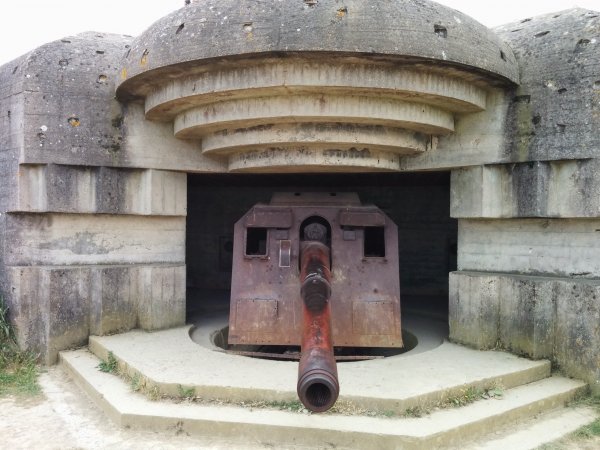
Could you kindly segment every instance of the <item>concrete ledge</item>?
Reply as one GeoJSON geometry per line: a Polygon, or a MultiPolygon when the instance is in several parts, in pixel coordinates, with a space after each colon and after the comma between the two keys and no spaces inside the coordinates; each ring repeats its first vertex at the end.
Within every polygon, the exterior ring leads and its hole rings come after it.
{"type": "Polygon", "coordinates": [[[600,216],[600,182],[596,174],[600,171],[600,159],[542,162],[496,165],[457,169],[452,172],[451,187],[451,216],[457,218],[515,218],[519,217],[596,218],[600,216]]]}
{"type": "Polygon", "coordinates": [[[11,235],[11,245],[6,247],[5,264],[11,266],[46,265],[57,266],[91,264],[179,264],[185,262],[185,217],[151,216],[140,220],[137,216],[119,215],[63,214],[18,214],[12,213],[7,215],[7,235],[11,235]]]}
{"type": "Polygon", "coordinates": [[[301,146],[288,148],[269,148],[256,151],[250,151],[232,155],[228,159],[228,168],[230,172],[275,173],[291,173],[320,172],[324,173],[349,172],[395,171],[399,168],[400,157],[397,153],[351,148],[353,149],[325,150],[301,146]]]}
{"type": "Polygon", "coordinates": [[[593,279],[600,279],[600,219],[513,219],[491,220],[472,220],[462,219],[458,225],[458,269],[462,271],[509,272],[530,275],[545,275],[561,277],[581,277],[593,279]]]}
{"type": "Polygon", "coordinates": [[[431,149],[434,139],[430,136],[401,129],[367,125],[327,123],[294,123],[228,130],[211,134],[202,138],[202,151],[206,154],[227,154],[262,150],[260,149],[278,147],[282,148],[297,147],[302,147],[325,150],[334,148],[339,150],[360,149],[367,148],[374,151],[388,152],[402,155],[422,152],[431,149]]]}
{"type": "Polygon", "coordinates": [[[321,446],[326,443],[339,448],[395,448],[418,449],[445,446],[457,446],[484,434],[496,431],[507,425],[516,423],[526,417],[560,407],[586,387],[583,383],[562,378],[551,378],[506,391],[502,401],[491,400],[478,402],[459,409],[440,410],[424,418],[396,419],[334,415],[330,414],[310,415],[264,409],[250,409],[226,406],[206,406],[190,403],[152,402],[130,390],[118,377],[97,371],[98,359],[85,350],[61,353],[61,362],[78,384],[96,400],[112,419],[121,426],[159,430],[178,430],[192,434],[226,437],[246,442],[274,445],[294,445],[321,446]]]}
{"type": "Polygon", "coordinates": [[[455,133],[439,137],[438,145],[429,151],[420,154],[403,157],[401,161],[401,169],[405,171],[452,169],[506,161],[505,124],[499,117],[505,117],[507,111],[512,100],[510,93],[505,90],[495,88],[488,91],[485,111],[475,113],[455,116],[455,133]]]}
{"type": "Polygon", "coordinates": [[[372,125],[380,125],[407,129],[428,134],[446,134],[454,131],[454,118],[452,114],[439,107],[385,98],[317,95],[302,95],[244,99],[223,101],[210,105],[194,107],[178,115],[174,121],[174,132],[176,137],[187,139],[201,136],[210,132],[233,128],[244,128],[283,123],[348,123],[372,125]]]}
{"type": "Polygon", "coordinates": [[[513,352],[536,358],[550,358],[562,371],[571,376],[586,380],[590,385],[593,392],[600,392],[600,301],[600,280],[552,277],[539,277],[500,273],[470,272],[456,272],[450,274],[450,303],[449,319],[451,340],[483,349],[490,348],[505,348],[513,352]]]}
{"type": "Polygon", "coordinates": [[[276,62],[248,66],[236,65],[228,70],[224,69],[206,72],[166,82],[148,94],[145,101],[146,116],[148,120],[170,121],[178,114],[193,106],[240,98],[278,96],[284,94],[302,95],[313,94],[340,94],[363,95],[394,98],[440,106],[449,111],[461,113],[477,112],[486,108],[486,90],[453,74],[445,75],[424,70],[411,70],[396,66],[359,63],[355,60],[342,62],[343,58],[320,60],[287,58],[276,62]]]}
{"type": "MultiPolygon", "coordinates": [[[[109,352],[113,353],[126,373],[146,379],[149,385],[168,395],[177,396],[181,386],[192,388],[201,398],[243,401],[296,401],[297,363],[292,361],[269,361],[221,353],[193,342],[189,334],[189,326],[150,333],[135,330],[121,335],[90,337],[89,349],[100,358],[106,360],[109,352]]],[[[411,407],[433,405],[455,396],[459,396],[470,387],[485,388],[496,384],[509,388],[542,379],[550,375],[550,364],[546,361],[528,361],[503,352],[480,352],[446,342],[434,349],[417,354],[409,353],[379,360],[337,364],[341,388],[340,400],[350,401],[362,407],[400,413],[411,407]]],[[[221,329],[216,325],[211,332],[221,329]]]]}
{"type": "Polygon", "coordinates": [[[66,166],[52,164],[48,165],[19,165],[18,192],[15,205],[8,210],[12,212],[41,212],[86,213],[170,216],[185,216],[187,208],[187,177],[185,173],[156,170],[130,170],[99,167],[66,166]]]}

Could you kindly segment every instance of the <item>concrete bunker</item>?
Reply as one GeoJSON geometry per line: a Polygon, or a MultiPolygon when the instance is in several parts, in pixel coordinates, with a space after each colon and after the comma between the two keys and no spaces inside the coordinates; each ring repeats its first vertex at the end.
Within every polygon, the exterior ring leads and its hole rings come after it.
{"type": "MultiPolygon", "coordinates": [[[[0,68],[0,237],[6,250],[0,256],[0,291],[8,303],[21,345],[37,352],[45,363],[55,363],[60,350],[86,344],[90,335],[114,334],[137,328],[148,331],[184,325],[186,317],[186,285],[224,289],[228,278],[227,263],[226,219],[205,246],[212,255],[203,260],[192,250],[194,226],[202,214],[211,220],[228,215],[239,203],[220,199],[231,183],[241,196],[256,196],[295,185],[351,187],[382,208],[396,209],[402,204],[388,197],[402,178],[417,186],[429,177],[444,177],[444,204],[457,222],[456,272],[453,268],[453,236],[431,239],[437,248],[444,248],[435,264],[450,273],[447,299],[450,340],[481,348],[501,348],[535,358],[549,358],[567,374],[586,380],[596,392],[600,387],[599,353],[600,243],[599,129],[597,14],[579,8],[490,30],[463,14],[426,0],[382,1],[345,0],[343,9],[336,0],[271,2],[208,0],[192,4],[161,19],[137,38],[89,33],[50,43],[0,68]],[[373,191],[368,177],[384,183],[382,193],[373,191]],[[443,175],[420,173],[443,170],[443,175]]],[[[425,283],[410,271],[417,258],[413,254],[401,284],[403,298],[425,297],[425,283]]],[[[189,311],[210,303],[189,299],[189,311]]]]}

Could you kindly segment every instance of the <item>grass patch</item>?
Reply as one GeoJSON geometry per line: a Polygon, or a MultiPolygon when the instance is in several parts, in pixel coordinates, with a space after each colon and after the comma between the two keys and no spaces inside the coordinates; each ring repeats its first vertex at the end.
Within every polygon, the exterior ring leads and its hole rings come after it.
{"type": "Polygon", "coordinates": [[[456,396],[450,397],[438,405],[439,408],[458,407],[466,406],[478,400],[495,399],[501,399],[504,395],[504,391],[502,387],[498,386],[493,386],[488,388],[483,389],[475,387],[469,387],[456,396]]]}
{"type": "Polygon", "coordinates": [[[425,411],[422,407],[418,406],[414,406],[406,409],[403,415],[404,417],[409,418],[419,418],[428,413],[425,411]]]}
{"type": "Polygon", "coordinates": [[[142,378],[137,374],[136,374],[128,380],[132,391],[135,392],[140,392],[143,388],[144,386],[142,378]]]}
{"type": "MultiPolygon", "coordinates": [[[[540,446],[538,450],[564,450],[577,448],[594,449],[600,448],[600,417],[589,424],[582,427],[565,437],[556,441],[540,446]]],[[[600,396],[585,396],[577,399],[568,405],[572,407],[592,407],[600,416],[600,396]]]]}
{"type": "Polygon", "coordinates": [[[40,393],[40,388],[38,382],[39,371],[36,360],[36,355],[28,351],[21,351],[16,342],[14,332],[8,320],[8,308],[1,296],[0,299],[0,396],[15,395],[35,395],[40,393]]]}
{"type": "Polygon", "coordinates": [[[299,401],[272,401],[270,402],[251,402],[258,404],[254,407],[263,407],[281,410],[296,412],[300,412],[305,409],[303,404],[299,401]]]}
{"type": "Polygon", "coordinates": [[[114,373],[114,374],[118,373],[118,362],[116,358],[113,353],[109,351],[108,356],[106,361],[101,361],[97,367],[100,371],[107,373],[114,373]]]}
{"type": "MultiPolygon", "coordinates": [[[[600,417],[593,422],[575,431],[572,435],[573,438],[587,440],[592,439],[596,439],[600,438],[600,417]]],[[[599,415],[600,413],[600,395],[595,396],[591,396],[580,400],[574,403],[574,405],[579,406],[588,406],[594,408],[599,415]]]]}
{"type": "Polygon", "coordinates": [[[574,436],[578,438],[586,439],[590,439],[596,437],[600,437],[600,419],[597,420],[588,425],[581,428],[574,432],[574,436]]]}
{"type": "Polygon", "coordinates": [[[180,397],[184,399],[191,399],[195,398],[195,388],[193,387],[186,388],[181,385],[178,385],[178,389],[179,397],[180,397]]]}

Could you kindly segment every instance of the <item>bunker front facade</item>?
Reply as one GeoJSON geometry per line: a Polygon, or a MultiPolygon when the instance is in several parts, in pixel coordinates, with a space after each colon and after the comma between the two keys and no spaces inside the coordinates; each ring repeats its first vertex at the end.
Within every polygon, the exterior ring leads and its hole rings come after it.
{"type": "Polygon", "coordinates": [[[45,363],[54,363],[60,350],[86,344],[89,335],[112,334],[138,327],[148,331],[182,325],[186,319],[186,223],[189,176],[251,174],[313,174],[450,172],[449,212],[458,222],[457,269],[448,275],[450,340],[480,348],[501,348],[535,358],[549,358],[566,374],[586,380],[596,392],[600,387],[600,13],[576,8],[528,19],[491,30],[456,11],[428,1],[293,0],[282,2],[208,0],[191,4],[156,22],[136,38],[89,32],[50,43],[0,67],[0,286],[21,346],[38,352],[45,363]]]}

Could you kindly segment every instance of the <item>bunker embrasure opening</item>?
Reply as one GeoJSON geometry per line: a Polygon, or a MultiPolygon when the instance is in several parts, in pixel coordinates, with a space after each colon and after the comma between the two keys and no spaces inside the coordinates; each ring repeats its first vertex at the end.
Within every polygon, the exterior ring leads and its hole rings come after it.
{"type": "MultiPolygon", "coordinates": [[[[448,320],[448,274],[456,269],[457,220],[450,218],[450,172],[429,172],[422,173],[334,174],[300,174],[228,175],[189,174],[186,249],[187,279],[187,321],[191,321],[199,314],[229,311],[233,249],[233,229],[235,222],[257,203],[268,203],[274,192],[288,192],[299,195],[303,192],[312,191],[328,193],[334,202],[339,192],[356,192],[362,203],[375,205],[387,214],[398,226],[398,251],[402,309],[404,313],[415,312],[448,320]]],[[[366,229],[364,257],[377,259],[386,257],[380,229],[374,227],[366,229]]],[[[254,257],[264,256],[266,235],[264,228],[254,228],[246,250],[254,257]]],[[[282,237],[277,242],[285,246],[286,229],[275,228],[268,231],[282,237]]],[[[342,231],[349,240],[356,237],[356,227],[343,227],[342,231]]]]}

